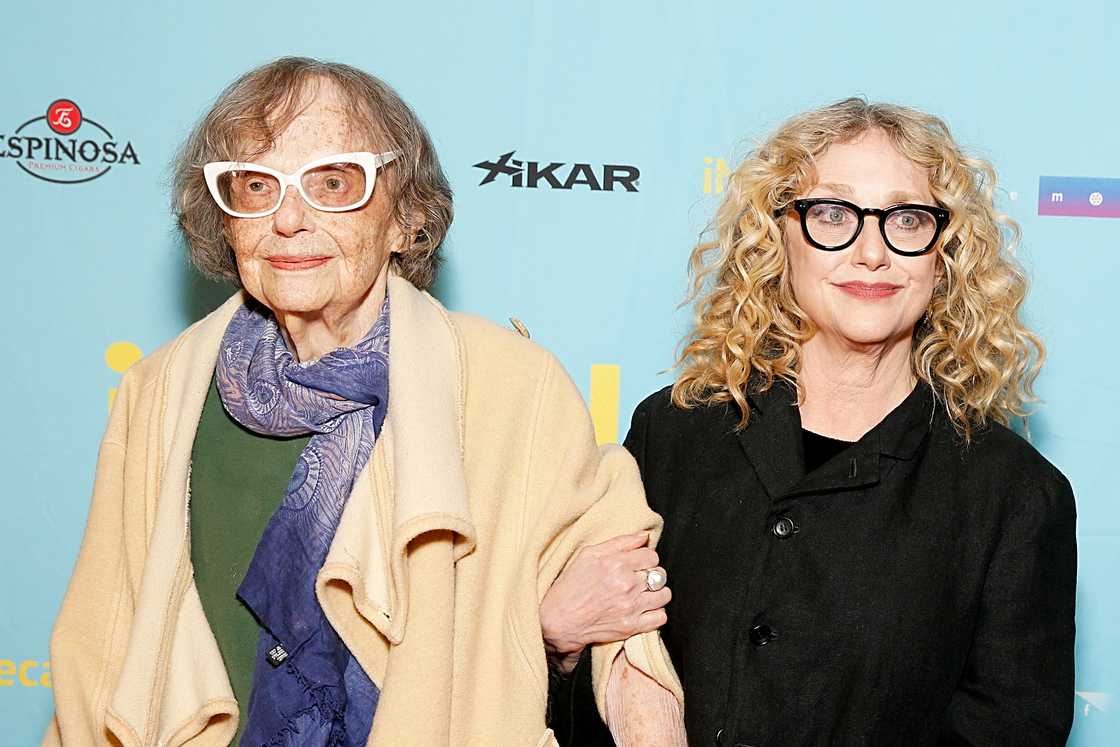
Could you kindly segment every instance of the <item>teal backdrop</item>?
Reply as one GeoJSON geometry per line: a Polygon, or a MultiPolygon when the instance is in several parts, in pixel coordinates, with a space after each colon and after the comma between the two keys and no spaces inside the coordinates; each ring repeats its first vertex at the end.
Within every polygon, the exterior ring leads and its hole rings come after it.
{"type": "Polygon", "coordinates": [[[1116,63],[1120,24],[1114,0],[886,2],[469,2],[169,3],[63,2],[6,7],[0,33],[3,85],[0,95],[0,199],[4,329],[10,355],[2,370],[6,424],[0,439],[0,745],[36,745],[52,709],[47,641],[85,526],[97,445],[121,371],[212,308],[229,292],[190,270],[169,211],[169,161],[194,122],[235,75],[277,56],[299,53],[359,65],[394,85],[428,125],[455,192],[456,213],[436,294],[449,306],[504,322],[515,316],[563,361],[590,400],[601,440],[621,439],[635,403],[671,380],[666,370],[690,316],[683,309],[686,257],[719,200],[727,170],[769,129],[798,111],[853,95],[908,104],[944,116],[962,144],[994,163],[1001,177],[998,203],[1023,226],[1021,256],[1033,281],[1026,314],[1050,350],[1031,431],[1033,443],[1073,481],[1079,512],[1078,656],[1072,745],[1120,744],[1120,596],[1120,511],[1112,468],[1120,461],[1118,355],[1114,324],[1120,263],[1120,110],[1116,63]],[[605,164],[639,169],[634,191],[589,186],[517,188],[508,174],[481,185],[487,171],[474,165],[512,152],[511,161],[560,162],[559,178],[583,162],[601,183],[605,164]],[[72,138],[94,144],[72,155],[43,151],[51,123],[65,130],[70,103],[83,117],[72,138]]]}

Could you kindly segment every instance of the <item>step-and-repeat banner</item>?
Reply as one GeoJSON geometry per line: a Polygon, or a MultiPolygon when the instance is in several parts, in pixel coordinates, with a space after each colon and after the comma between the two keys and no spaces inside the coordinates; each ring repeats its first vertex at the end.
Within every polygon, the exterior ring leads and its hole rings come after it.
{"type": "Polygon", "coordinates": [[[423,2],[89,3],[67,0],[8,8],[0,32],[4,84],[0,93],[0,239],[5,343],[0,505],[0,745],[35,745],[53,708],[47,640],[78,549],[88,507],[97,444],[122,371],[219,303],[230,292],[191,271],[169,213],[169,160],[191,126],[223,87],[240,73],[277,56],[299,54],[346,62],[375,73],[397,88],[429,127],[455,192],[456,213],[436,294],[449,306],[505,322],[515,316],[564,362],[587,396],[601,441],[622,439],[634,404],[672,380],[666,372],[690,315],[682,308],[687,254],[721,198],[728,172],[757,138],[797,111],[853,95],[908,104],[944,116],[961,142],[994,163],[1000,175],[999,203],[1024,229],[1020,253],[1033,281],[1027,314],[1050,351],[1039,389],[1044,400],[1030,424],[1033,443],[1073,481],[1079,512],[1078,660],[1073,745],[1113,745],[1120,735],[1120,508],[1112,470],[1120,461],[1116,286],[1120,273],[1120,108],[1116,76],[1120,26],[1113,0],[900,3],[622,2],[423,2]],[[626,166],[634,180],[594,181],[605,165],[626,166]],[[521,179],[522,171],[552,166],[553,178],[521,179]]]}

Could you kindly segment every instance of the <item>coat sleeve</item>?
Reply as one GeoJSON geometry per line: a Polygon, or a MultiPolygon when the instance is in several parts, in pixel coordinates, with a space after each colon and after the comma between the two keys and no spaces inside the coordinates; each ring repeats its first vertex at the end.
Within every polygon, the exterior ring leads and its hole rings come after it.
{"type": "MultiPolygon", "coordinates": [[[[591,647],[587,647],[582,654],[575,669],[567,676],[550,676],[549,701],[549,722],[561,747],[613,747],[615,743],[598,710],[592,678],[591,647]]],[[[641,473],[645,454],[645,438],[649,419],[643,404],[634,413],[630,430],[625,439],[624,445],[637,462],[641,473]]]]}
{"type": "MultiPolygon", "coordinates": [[[[118,744],[105,728],[106,711],[121,667],[134,601],[129,589],[128,539],[125,529],[134,519],[125,505],[125,485],[127,429],[130,394],[127,375],[118,393],[98,455],[91,504],[76,563],[50,638],[51,671],[55,710],[41,743],[45,747],[60,745],[101,745],[118,744]]],[[[145,518],[139,516],[141,533],[145,518]]]]}
{"type": "Polygon", "coordinates": [[[1069,484],[1063,476],[1047,464],[1051,474],[1030,483],[1023,480],[1026,497],[1006,521],[987,573],[971,650],[962,677],[948,707],[943,725],[942,743],[958,745],[1002,744],[1033,745],[1065,745],[1072,725],[1074,680],[1074,614],[1076,578],[1075,501],[1069,484]]]}
{"type": "MultiPolygon", "coordinates": [[[[623,447],[612,443],[598,448],[588,410],[578,391],[557,361],[550,356],[542,380],[539,410],[532,436],[526,513],[534,525],[527,533],[527,541],[539,555],[537,592],[539,601],[579,549],[623,534],[648,530],[655,545],[663,522],[646,504],[636,462],[623,447]]],[[[606,687],[611,665],[624,646],[630,662],[670,691],[683,707],[683,692],[658,632],[653,632],[630,637],[627,641],[593,646],[590,667],[599,714],[605,714],[606,687]]]]}

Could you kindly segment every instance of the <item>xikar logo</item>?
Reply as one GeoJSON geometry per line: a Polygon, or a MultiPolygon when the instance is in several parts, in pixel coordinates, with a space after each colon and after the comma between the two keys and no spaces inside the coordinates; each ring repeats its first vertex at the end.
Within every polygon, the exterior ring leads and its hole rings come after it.
{"type": "Polygon", "coordinates": [[[543,162],[514,159],[515,150],[500,155],[495,161],[483,161],[472,165],[487,172],[478,186],[483,186],[494,182],[499,175],[510,176],[510,187],[536,189],[541,187],[563,190],[571,190],[577,187],[585,187],[590,191],[614,191],[618,189],[628,192],[638,192],[639,167],[629,165],[607,164],[596,166],[587,163],[543,162]]]}
{"type": "Polygon", "coordinates": [[[48,106],[45,114],[29,119],[17,127],[11,135],[0,135],[0,158],[12,159],[25,172],[37,178],[50,182],[67,184],[87,182],[105,175],[115,165],[140,165],[139,159],[131,142],[114,137],[106,127],[85,116],[78,104],[69,99],[57,99],[48,106]]]}

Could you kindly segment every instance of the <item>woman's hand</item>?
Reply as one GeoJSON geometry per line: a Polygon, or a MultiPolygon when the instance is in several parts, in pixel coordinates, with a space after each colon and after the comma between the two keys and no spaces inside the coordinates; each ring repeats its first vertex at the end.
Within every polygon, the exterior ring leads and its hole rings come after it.
{"type": "Polygon", "coordinates": [[[646,585],[646,571],[653,570],[665,573],[658,565],[658,554],[648,546],[648,532],[621,536],[581,549],[553,584],[542,600],[539,612],[546,651],[555,666],[566,674],[573,669],[584,647],[592,643],[615,642],[661,627],[668,620],[663,607],[672,599],[669,587],[650,592],[646,585]]]}

